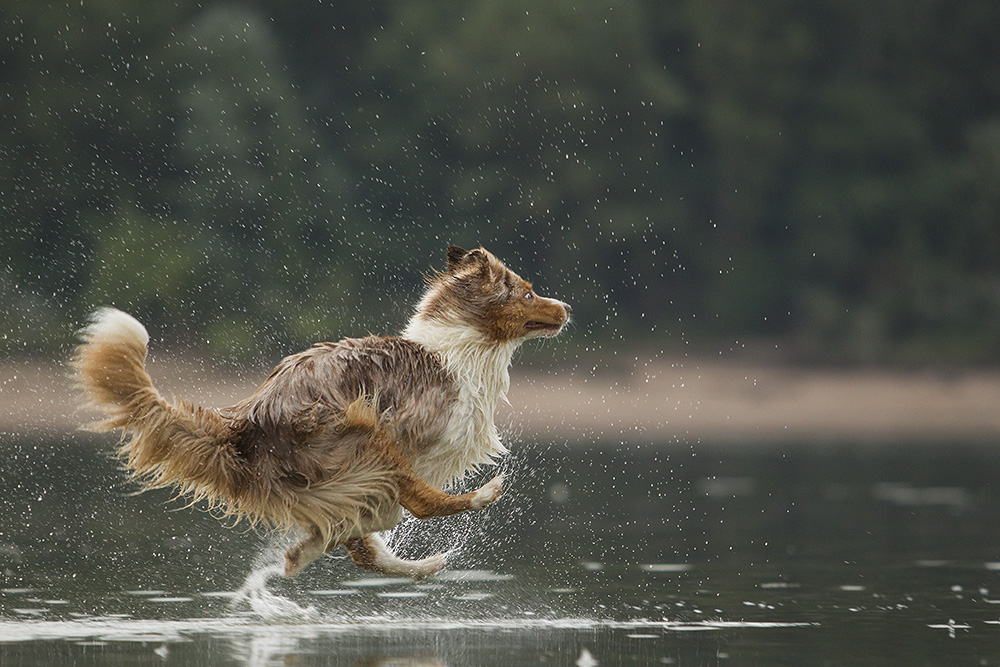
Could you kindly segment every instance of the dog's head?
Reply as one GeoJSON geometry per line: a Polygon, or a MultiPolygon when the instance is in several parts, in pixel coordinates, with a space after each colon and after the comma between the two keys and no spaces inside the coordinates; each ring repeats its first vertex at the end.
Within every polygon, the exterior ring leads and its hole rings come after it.
{"type": "Polygon", "coordinates": [[[556,336],[568,322],[571,309],[569,305],[559,300],[538,296],[530,284],[508,268],[490,252],[481,247],[473,250],[466,250],[457,246],[448,246],[446,269],[428,278],[428,291],[418,308],[418,318],[471,328],[492,343],[516,342],[531,338],[556,336]]]}

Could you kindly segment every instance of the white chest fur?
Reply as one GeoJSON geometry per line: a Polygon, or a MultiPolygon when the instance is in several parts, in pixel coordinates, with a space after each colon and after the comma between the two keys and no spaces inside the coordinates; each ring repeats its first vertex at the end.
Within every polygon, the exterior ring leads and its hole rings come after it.
{"type": "Polygon", "coordinates": [[[496,457],[507,452],[499,438],[494,422],[494,414],[499,400],[505,400],[509,382],[508,368],[516,344],[487,344],[478,333],[466,328],[415,319],[407,328],[403,336],[436,352],[456,385],[457,398],[449,416],[442,440],[415,460],[416,473],[429,483],[440,488],[463,477],[466,473],[482,465],[493,463],[496,457]]]}

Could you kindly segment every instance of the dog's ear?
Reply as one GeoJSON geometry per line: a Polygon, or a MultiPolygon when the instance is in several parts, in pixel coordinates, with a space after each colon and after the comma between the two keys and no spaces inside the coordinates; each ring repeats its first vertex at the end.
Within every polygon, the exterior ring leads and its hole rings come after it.
{"type": "Polygon", "coordinates": [[[447,272],[454,272],[462,265],[463,261],[469,254],[466,250],[456,245],[449,245],[447,252],[447,272]]]}
{"type": "Polygon", "coordinates": [[[456,246],[449,246],[448,253],[448,263],[446,273],[453,275],[461,275],[467,277],[478,277],[486,287],[495,280],[497,271],[493,265],[500,263],[487,251],[481,247],[468,251],[456,246]]]}

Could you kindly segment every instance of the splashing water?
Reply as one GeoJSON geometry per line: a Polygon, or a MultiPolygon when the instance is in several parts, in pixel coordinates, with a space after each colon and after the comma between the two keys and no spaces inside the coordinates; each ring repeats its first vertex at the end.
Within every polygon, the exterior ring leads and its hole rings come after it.
{"type": "Polygon", "coordinates": [[[284,576],[284,554],[291,542],[288,535],[277,534],[273,537],[254,561],[251,572],[247,576],[243,584],[237,591],[231,602],[231,609],[235,610],[246,603],[252,613],[268,621],[287,619],[292,620],[305,620],[317,617],[317,609],[313,606],[304,607],[290,599],[271,592],[267,587],[267,583],[271,578],[284,576]]]}
{"type": "MultiPolygon", "coordinates": [[[[318,620],[323,614],[313,605],[303,605],[268,588],[269,581],[283,579],[285,551],[302,536],[292,533],[274,533],[254,560],[250,571],[230,602],[230,610],[233,614],[243,609],[267,622],[318,620]]],[[[430,528],[427,523],[407,515],[394,529],[380,534],[392,550],[408,557],[421,557],[436,553],[445,553],[449,563],[448,570],[457,564],[467,544],[482,527],[474,515],[459,515],[430,528]]]]}
{"type": "Polygon", "coordinates": [[[516,479],[523,462],[513,454],[508,454],[488,470],[470,475],[448,490],[449,493],[461,493],[473,490],[495,475],[502,474],[505,478],[505,490],[499,501],[484,513],[468,512],[447,516],[444,520],[428,521],[418,519],[407,513],[393,529],[379,534],[390,548],[401,557],[418,559],[444,552],[447,560],[445,571],[461,566],[464,558],[476,560],[484,548],[481,538],[487,537],[490,547],[495,547],[495,536],[489,537],[491,519],[495,521],[502,516],[509,518],[518,511],[510,497],[519,492],[516,479]]]}

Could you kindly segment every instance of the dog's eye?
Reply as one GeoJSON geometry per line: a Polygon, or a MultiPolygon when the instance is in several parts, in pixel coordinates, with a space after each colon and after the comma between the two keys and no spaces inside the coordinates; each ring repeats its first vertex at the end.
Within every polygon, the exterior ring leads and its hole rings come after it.
{"type": "Polygon", "coordinates": [[[530,301],[533,299],[533,295],[531,292],[527,292],[524,297],[525,301],[530,301]]]}

